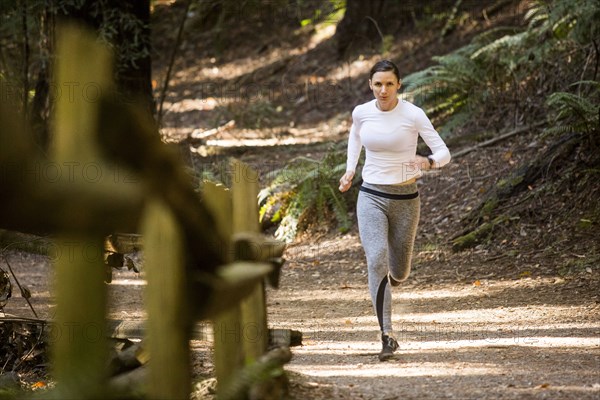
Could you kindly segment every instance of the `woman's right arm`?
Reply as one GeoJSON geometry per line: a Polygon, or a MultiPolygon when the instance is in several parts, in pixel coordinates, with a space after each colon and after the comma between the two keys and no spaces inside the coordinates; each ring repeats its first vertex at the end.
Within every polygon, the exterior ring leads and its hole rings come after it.
{"type": "Polygon", "coordinates": [[[347,191],[350,187],[352,183],[352,180],[355,174],[355,170],[359,159],[362,147],[360,136],[360,120],[357,116],[357,110],[355,108],[352,114],[353,122],[349,134],[347,154],[346,171],[340,180],[339,190],[343,192],[347,191]]]}

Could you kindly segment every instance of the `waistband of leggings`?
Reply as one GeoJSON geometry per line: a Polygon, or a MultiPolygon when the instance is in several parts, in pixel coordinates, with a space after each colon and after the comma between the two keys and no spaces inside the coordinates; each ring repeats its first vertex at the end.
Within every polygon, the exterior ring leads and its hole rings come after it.
{"type": "Polygon", "coordinates": [[[418,191],[411,193],[402,194],[398,193],[390,193],[384,192],[367,187],[361,185],[359,189],[361,191],[381,197],[396,200],[408,200],[417,198],[419,195],[418,191]]]}

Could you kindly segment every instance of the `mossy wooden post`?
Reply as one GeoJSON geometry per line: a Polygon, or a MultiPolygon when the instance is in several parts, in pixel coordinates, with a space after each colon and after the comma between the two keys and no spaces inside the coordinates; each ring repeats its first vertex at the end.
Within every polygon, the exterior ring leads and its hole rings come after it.
{"type": "MultiPolygon", "coordinates": [[[[241,341],[242,334],[241,327],[241,306],[237,305],[215,316],[213,320],[214,340],[214,358],[219,394],[230,384],[231,377],[243,367],[243,355],[241,341]]],[[[226,253],[224,259],[228,262],[233,261],[230,239],[232,235],[232,203],[231,192],[223,187],[206,182],[203,189],[203,196],[207,207],[215,218],[221,236],[225,241],[222,245],[222,250],[226,253]]]]}
{"type": "MultiPolygon", "coordinates": [[[[233,211],[233,233],[259,233],[260,230],[257,199],[258,195],[258,172],[242,162],[235,160],[232,163],[233,176],[232,181],[233,211]]],[[[268,343],[268,331],[266,314],[265,293],[264,283],[260,281],[249,296],[241,302],[243,345],[244,349],[245,363],[249,364],[259,359],[266,351],[268,343]]],[[[234,254],[237,259],[248,259],[250,255],[242,254],[234,254]]],[[[262,244],[256,243],[256,247],[262,244]]]]}
{"type": "MultiPolygon", "coordinates": [[[[90,215],[85,203],[70,211],[65,220],[76,219],[90,222],[90,230],[84,234],[64,233],[59,235],[54,256],[55,271],[56,311],[53,339],[53,370],[60,398],[105,398],[108,349],[105,333],[106,291],[104,280],[105,272],[103,257],[104,234],[92,230],[94,218],[99,216],[90,215]]],[[[96,179],[103,171],[95,144],[99,111],[97,102],[91,101],[90,95],[98,96],[100,91],[109,89],[111,80],[111,64],[109,52],[98,44],[94,38],[86,32],[70,27],[59,31],[55,92],[56,106],[54,140],[51,154],[54,170],[41,172],[38,179],[55,179],[57,185],[71,185],[82,191],[102,190],[96,179]]]]}
{"type": "Polygon", "coordinates": [[[148,314],[148,348],[150,356],[147,386],[147,397],[151,399],[189,399],[191,387],[191,368],[189,344],[191,332],[191,315],[186,278],[183,234],[171,210],[160,200],[152,198],[147,206],[142,223],[142,231],[145,247],[145,267],[147,276],[146,307],[148,314]]]}

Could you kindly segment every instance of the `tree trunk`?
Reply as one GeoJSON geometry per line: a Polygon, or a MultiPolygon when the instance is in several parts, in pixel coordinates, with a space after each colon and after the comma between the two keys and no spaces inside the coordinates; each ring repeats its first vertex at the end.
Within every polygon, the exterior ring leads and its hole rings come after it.
{"type": "MultiPolygon", "coordinates": [[[[106,25],[111,25],[109,31],[111,32],[110,41],[117,53],[117,63],[115,80],[123,102],[135,102],[143,104],[144,109],[154,116],[155,112],[151,80],[152,67],[150,45],[150,0],[127,1],[111,0],[86,0],[65,5],[57,15],[61,22],[73,22],[90,28],[99,33],[106,30],[106,25]],[[114,14],[123,16],[123,19],[114,19],[114,14]]],[[[44,113],[44,106],[47,102],[48,94],[47,70],[40,73],[36,86],[40,89],[39,99],[37,92],[34,107],[34,114],[35,118],[44,113]]],[[[53,15],[46,12],[46,23],[54,25],[53,15]]],[[[41,143],[47,142],[46,133],[40,129],[41,143]]],[[[48,26],[49,33],[53,31],[53,26],[48,26]]],[[[52,42],[51,37],[46,46],[51,46],[52,42]]],[[[33,122],[44,123],[43,118],[33,122]]],[[[47,48],[48,53],[52,55],[52,49],[47,48]]]]}
{"type": "Polygon", "coordinates": [[[382,38],[380,37],[381,27],[378,25],[386,5],[386,0],[374,0],[370,1],[358,0],[347,0],[345,13],[343,18],[337,26],[334,38],[337,44],[338,55],[341,59],[355,47],[362,47],[369,44],[375,44],[380,43],[382,38]]]}
{"type": "MultiPolygon", "coordinates": [[[[121,92],[127,99],[131,99],[141,103],[148,112],[154,115],[156,111],[152,91],[151,76],[152,68],[150,46],[150,0],[140,0],[131,2],[115,2],[116,7],[124,7],[120,4],[127,3],[131,4],[129,12],[139,20],[142,24],[142,34],[137,47],[134,51],[140,52],[144,52],[145,56],[136,61],[136,65],[127,64],[120,71],[117,77],[117,84],[121,92]]],[[[122,35],[119,41],[127,41],[132,38],[122,35]]]]}
{"type": "Polygon", "coordinates": [[[336,41],[339,59],[343,58],[355,52],[370,48],[380,52],[385,36],[396,34],[401,29],[414,26],[414,22],[431,10],[438,12],[451,8],[456,0],[373,0],[369,1],[361,0],[346,0],[346,11],[343,18],[338,24],[334,38],[336,41]]]}
{"type": "Polygon", "coordinates": [[[34,136],[35,141],[38,147],[44,151],[48,150],[50,139],[49,121],[50,109],[50,66],[51,54],[53,54],[54,36],[54,14],[52,13],[50,3],[46,2],[43,10],[39,18],[39,32],[38,49],[40,61],[40,65],[35,82],[34,93],[30,109],[29,118],[34,136]]]}

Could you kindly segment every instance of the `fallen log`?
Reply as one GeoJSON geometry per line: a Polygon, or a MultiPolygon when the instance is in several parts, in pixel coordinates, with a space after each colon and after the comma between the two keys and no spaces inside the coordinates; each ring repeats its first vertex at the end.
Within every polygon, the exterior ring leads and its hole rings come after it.
{"type": "Polygon", "coordinates": [[[188,137],[190,141],[201,141],[207,138],[226,131],[236,126],[235,120],[230,120],[225,124],[216,128],[210,129],[209,130],[201,131],[198,129],[194,130],[188,137]]]}

